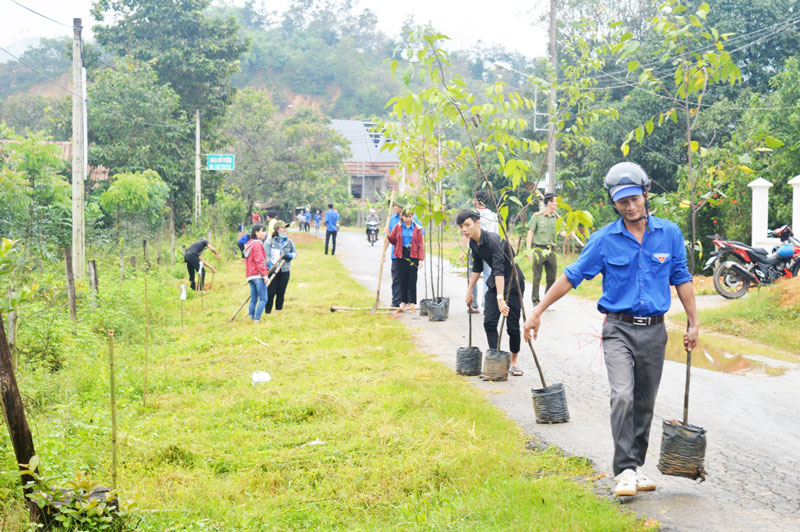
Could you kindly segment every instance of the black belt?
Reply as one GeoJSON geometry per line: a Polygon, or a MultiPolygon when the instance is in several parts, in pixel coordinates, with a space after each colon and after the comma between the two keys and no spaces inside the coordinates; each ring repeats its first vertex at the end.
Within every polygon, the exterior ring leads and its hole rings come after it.
{"type": "Polygon", "coordinates": [[[536,248],[541,248],[550,249],[554,246],[552,245],[540,245],[534,244],[535,249],[536,248]]]}
{"type": "Polygon", "coordinates": [[[607,313],[607,317],[618,319],[624,322],[640,326],[645,326],[663,323],[664,319],[664,315],[649,317],[639,317],[625,314],[615,313],[607,313]]]}

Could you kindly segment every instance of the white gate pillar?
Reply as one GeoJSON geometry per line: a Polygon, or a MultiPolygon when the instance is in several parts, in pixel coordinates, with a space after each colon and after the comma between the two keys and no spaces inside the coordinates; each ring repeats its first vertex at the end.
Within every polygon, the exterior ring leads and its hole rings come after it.
{"type": "Polygon", "coordinates": [[[764,246],[770,242],[767,237],[768,225],[768,221],[769,189],[773,186],[772,183],[763,178],[759,178],[747,184],[752,190],[752,209],[751,232],[751,245],[754,247],[760,247],[764,246]]]}
{"type": "Polygon", "coordinates": [[[800,231],[800,175],[798,175],[788,181],[788,183],[793,187],[793,195],[792,226],[793,231],[800,231]]]}

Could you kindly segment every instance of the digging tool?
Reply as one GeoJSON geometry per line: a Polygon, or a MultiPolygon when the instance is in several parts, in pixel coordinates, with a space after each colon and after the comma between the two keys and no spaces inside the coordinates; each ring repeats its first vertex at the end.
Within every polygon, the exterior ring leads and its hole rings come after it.
{"type": "Polygon", "coordinates": [[[370,311],[374,312],[379,311],[394,311],[397,309],[394,307],[356,307],[334,306],[333,304],[330,308],[330,312],[345,311],[370,311]]]}
{"type": "MultiPolygon", "coordinates": [[[[266,284],[267,288],[268,287],[279,271],[285,260],[285,255],[281,255],[281,256],[274,266],[268,272],[268,278],[266,284]]],[[[229,321],[229,323],[234,321],[242,309],[250,300],[251,296],[249,294],[229,321]]]]}
{"type": "Polygon", "coordinates": [[[390,197],[389,208],[387,215],[387,219],[384,234],[384,244],[381,256],[378,279],[377,280],[377,285],[376,298],[372,308],[373,314],[377,309],[379,304],[381,280],[382,278],[382,272],[385,259],[385,254],[389,244],[386,235],[388,234],[390,221],[391,217],[389,216],[393,203],[395,193],[393,190],[390,197]]]}

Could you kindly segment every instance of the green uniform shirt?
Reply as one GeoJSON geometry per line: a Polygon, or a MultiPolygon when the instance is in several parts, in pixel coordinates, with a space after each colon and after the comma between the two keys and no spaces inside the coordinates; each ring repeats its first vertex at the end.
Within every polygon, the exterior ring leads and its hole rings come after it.
{"type": "Polygon", "coordinates": [[[528,224],[528,229],[533,230],[533,244],[539,246],[556,245],[556,224],[558,217],[555,213],[549,216],[542,213],[535,213],[532,217],[528,224]]]}

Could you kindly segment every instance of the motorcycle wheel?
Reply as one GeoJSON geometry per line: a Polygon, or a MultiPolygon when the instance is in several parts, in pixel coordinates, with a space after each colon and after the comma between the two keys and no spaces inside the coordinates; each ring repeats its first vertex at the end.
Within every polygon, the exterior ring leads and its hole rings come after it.
{"type": "Polygon", "coordinates": [[[749,290],[750,281],[746,279],[742,279],[730,266],[729,262],[723,262],[714,270],[713,279],[714,286],[718,293],[725,298],[730,299],[734,299],[742,297],[749,290]]]}

